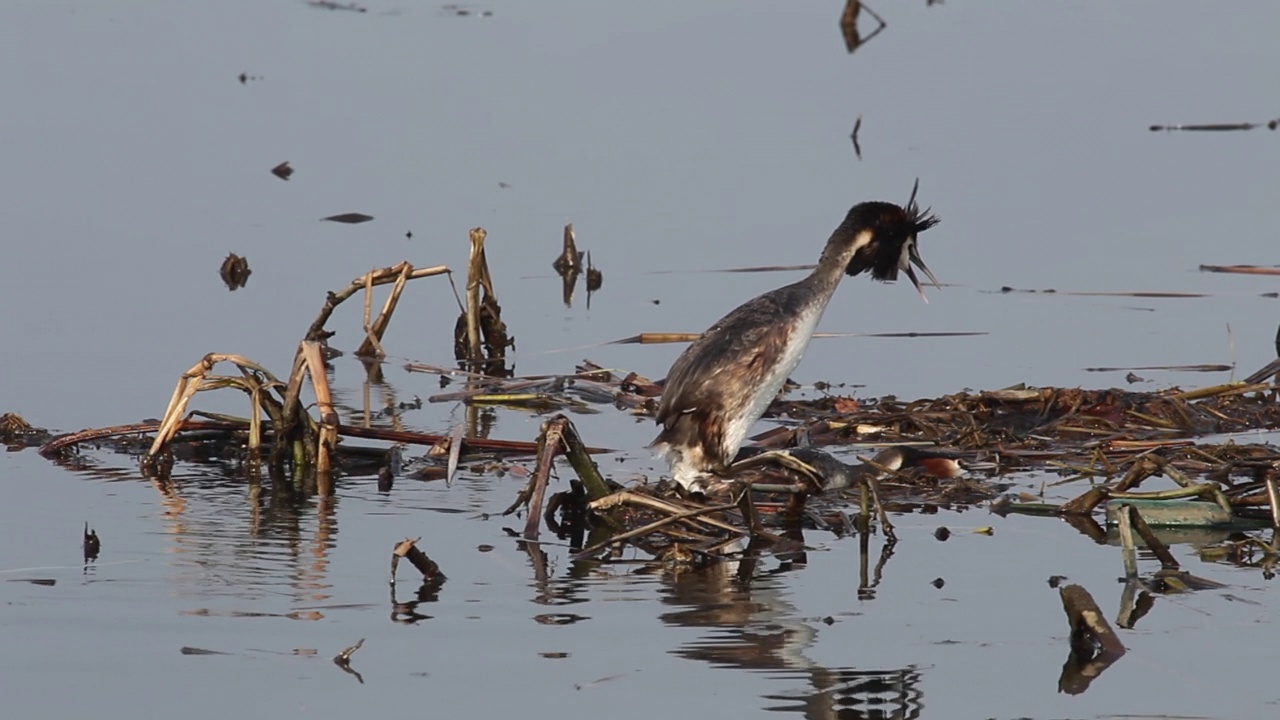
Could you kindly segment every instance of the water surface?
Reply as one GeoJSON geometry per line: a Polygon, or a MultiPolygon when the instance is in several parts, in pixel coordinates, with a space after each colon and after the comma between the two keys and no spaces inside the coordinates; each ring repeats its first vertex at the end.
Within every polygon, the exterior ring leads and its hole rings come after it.
{"type": "MultiPolygon", "coordinates": [[[[486,3],[464,17],[432,4],[367,2],[368,13],[319,10],[301,2],[13,2],[0,9],[0,86],[9,100],[0,130],[0,212],[7,238],[0,279],[11,300],[0,319],[0,409],[64,431],[161,415],[178,375],[209,351],[242,353],[283,374],[326,292],[395,261],[465,266],[468,228],[483,226],[520,373],[565,372],[583,358],[659,378],[680,348],[596,345],[643,331],[697,331],[749,296],[798,274],[703,274],[690,270],[809,262],[852,203],[872,198],[905,202],[914,178],[943,223],[922,237],[924,258],[947,285],[922,304],[909,288],[848,281],[821,327],[832,332],[983,331],[989,336],[938,340],[839,339],[815,341],[796,379],[862,385],[858,393],[912,398],[1020,382],[1095,387],[1122,384],[1124,373],[1085,373],[1086,367],[1238,362],[1244,374],[1274,357],[1274,279],[1197,273],[1200,263],[1272,263],[1280,181],[1273,133],[1148,133],[1151,123],[1262,121],[1274,116],[1275,3],[884,3],[886,30],[849,56],[834,3],[486,3]],[[550,265],[567,221],[606,275],[602,292],[565,309],[550,265]],[[246,289],[228,294],[215,270],[230,251],[246,255],[254,272],[246,289]],[[1209,297],[1169,299],[1067,295],[1063,292],[1182,291],[1209,297]],[[376,216],[363,226],[318,222],[342,211],[376,216]],[[286,183],[267,172],[286,159],[298,172],[286,183]],[[1056,294],[1000,294],[1001,287],[1063,290],[1056,294]],[[848,136],[860,114],[861,161],[848,136]]],[[[329,499],[250,490],[239,474],[181,465],[167,495],[137,474],[128,458],[93,455],[94,472],[68,471],[23,450],[0,459],[9,497],[0,512],[0,577],[57,579],[55,586],[3,583],[1,695],[24,718],[91,713],[205,717],[283,712],[336,717],[377,709],[636,717],[657,712],[870,717],[1091,717],[1139,713],[1268,718],[1279,700],[1262,671],[1276,600],[1259,571],[1198,563],[1190,546],[1176,548],[1191,570],[1232,588],[1165,600],[1124,640],[1133,650],[1080,697],[1057,694],[1066,630],[1050,574],[1087,585],[1109,613],[1118,601],[1119,554],[1052,520],[990,517],[985,511],[899,518],[901,541],[871,599],[858,597],[858,542],[813,536],[807,565],[765,561],[748,582],[576,567],[552,545],[544,568],[502,532],[520,521],[478,518],[510,504],[520,481],[467,473],[454,487],[403,482],[384,497],[369,479],[347,479],[329,499]],[[414,624],[392,622],[386,559],[395,540],[417,535],[451,578],[414,624]],[[106,550],[97,568],[80,569],[76,539],[85,518],[101,532],[106,550]],[[360,684],[328,659],[363,636],[360,684]],[[932,539],[938,524],[960,529],[947,544],[932,539]],[[181,656],[184,645],[229,655],[181,656]]],[[[387,336],[389,389],[399,400],[437,392],[435,379],[397,369],[407,359],[447,365],[456,309],[445,281],[414,281],[387,336]]],[[[621,480],[655,470],[644,449],[653,427],[617,412],[576,419],[587,441],[623,450],[609,465],[621,480]]],[[[507,410],[496,415],[494,437],[532,440],[541,418],[507,410]]],[[[446,431],[464,412],[449,403],[406,413],[411,426],[446,431]]],[[[1143,389],[1224,381],[1228,375],[1145,372],[1143,389]]],[[[336,346],[353,349],[361,334],[354,302],[331,321],[336,346]]],[[[243,413],[242,395],[202,395],[200,408],[243,413]]],[[[337,381],[356,399],[363,371],[344,358],[337,381]]],[[[1021,477],[1017,487],[1038,492],[1042,477],[1021,477]]]]}

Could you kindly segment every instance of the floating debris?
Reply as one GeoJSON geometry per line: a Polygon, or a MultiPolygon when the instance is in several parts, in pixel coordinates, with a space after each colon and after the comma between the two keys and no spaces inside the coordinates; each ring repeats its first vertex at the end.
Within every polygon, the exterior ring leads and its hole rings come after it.
{"type": "Polygon", "coordinates": [[[347,224],[358,224],[370,221],[374,219],[372,216],[360,213],[345,213],[322,218],[322,221],[328,221],[347,224]]]}
{"type": "Polygon", "coordinates": [[[270,172],[281,180],[288,181],[294,172],[294,170],[288,161],[285,161],[272,168],[270,172]]]}
{"type": "Polygon", "coordinates": [[[353,2],[345,3],[341,3],[330,0],[306,0],[307,4],[312,7],[320,9],[350,11],[360,13],[366,13],[368,9],[353,2]]]}
{"type": "Polygon", "coordinates": [[[852,54],[865,43],[869,41],[885,29],[886,24],[882,18],[869,7],[859,0],[848,0],[841,16],[839,23],[848,53],[852,54]],[[859,16],[864,9],[878,23],[876,28],[864,38],[860,34],[858,23],[859,16]]]}
{"type": "Polygon", "coordinates": [[[1055,294],[1079,297],[1123,297],[1146,298],[1174,299],[1213,297],[1207,293],[1146,291],[1130,292],[1094,292],[1072,291],[1061,291],[1054,289],[1019,289],[1008,286],[1004,286],[997,291],[1002,294],[1016,293],[1037,294],[1055,294]]]}
{"type": "Polygon", "coordinates": [[[85,522],[82,544],[83,556],[85,563],[96,561],[99,556],[101,548],[101,543],[96,531],[90,528],[88,522],[85,522]]]}
{"type": "Polygon", "coordinates": [[[0,415],[0,442],[12,449],[39,445],[48,441],[51,435],[47,430],[33,426],[16,413],[5,413],[0,415]]]}
{"type": "Polygon", "coordinates": [[[362,637],[357,643],[352,646],[346,648],[333,658],[333,663],[349,674],[353,675],[358,680],[360,684],[364,684],[361,674],[352,668],[350,666],[351,657],[362,647],[365,640],[362,637]]]}
{"type": "Polygon", "coordinates": [[[247,259],[231,252],[220,266],[219,273],[221,278],[229,290],[233,291],[245,287],[252,272],[248,264],[247,259]]]}
{"type": "Polygon", "coordinates": [[[596,292],[601,288],[603,279],[602,272],[593,265],[590,250],[586,254],[586,262],[587,266],[586,273],[586,288],[589,294],[588,299],[589,304],[590,294],[596,292]]]}
{"type": "Polygon", "coordinates": [[[475,16],[482,17],[489,17],[493,16],[493,10],[476,10],[468,6],[457,4],[448,4],[441,7],[441,10],[445,13],[452,16],[461,17],[475,16]]]}
{"type": "Polygon", "coordinates": [[[184,646],[180,648],[180,654],[191,656],[205,656],[226,655],[230,655],[231,653],[189,646],[184,646]]]}
{"type": "Polygon", "coordinates": [[[859,134],[862,124],[862,116],[860,113],[856,119],[851,135],[851,139],[854,147],[856,156],[858,160],[862,160],[862,153],[859,140],[859,134]]]}

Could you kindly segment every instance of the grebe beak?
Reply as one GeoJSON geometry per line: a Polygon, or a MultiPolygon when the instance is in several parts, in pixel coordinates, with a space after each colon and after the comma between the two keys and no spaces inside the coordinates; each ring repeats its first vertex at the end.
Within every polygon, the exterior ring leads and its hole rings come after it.
{"type": "Polygon", "coordinates": [[[902,256],[900,263],[900,268],[911,281],[924,301],[928,303],[928,298],[912,267],[913,264],[923,272],[934,287],[940,289],[940,284],[932,272],[924,262],[919,254],[915,238],[911,237],[904,245],[902,256]]]}

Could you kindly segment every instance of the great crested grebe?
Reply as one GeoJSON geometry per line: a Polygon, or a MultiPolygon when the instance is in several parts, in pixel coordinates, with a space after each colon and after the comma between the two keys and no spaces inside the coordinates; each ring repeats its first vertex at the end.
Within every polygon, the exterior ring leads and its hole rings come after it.
{"type": "Polygon", "coordinates": [[[856,204],[829,238],[812,273],[800,281],[765,293],[739,306],[708,329],[679,356],[670,368],[655,421],[663,427],[651,445],[670,461],[674,480],[687,490],[700,491],[703,477],[722,474],[734,459],[751,426],[762,416],[802,357],[820,319],[844,274],[854,276],[869,270],[874,280],[892,281],[903,271],[927,303],[925,293],[911,266],[916,265],[937,288],[939,283],[918,254],[917,235],[940,222],[938,218],[916,204],[917,183],[905,208],[889,202],[873,201],[856,204]]]}

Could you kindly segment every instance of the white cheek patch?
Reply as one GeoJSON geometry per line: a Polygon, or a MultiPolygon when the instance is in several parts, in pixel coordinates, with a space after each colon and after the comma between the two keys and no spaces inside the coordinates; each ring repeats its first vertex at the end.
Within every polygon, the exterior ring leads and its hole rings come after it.
{"type": "Polygon", "coordinates": [[[913,237],[903,243],[900,253],[898,264],[898,269],[903,270],[909,270],[911,266],[911,255],[915,242],[915,238],[913,237]]]}

